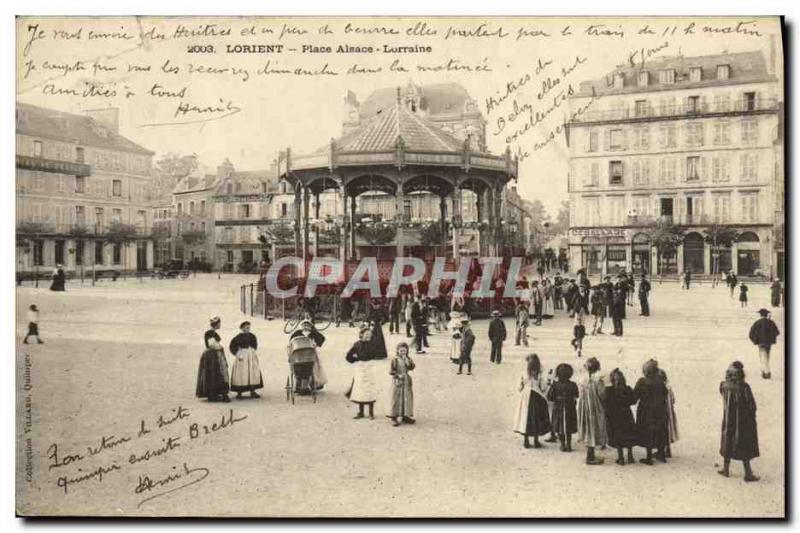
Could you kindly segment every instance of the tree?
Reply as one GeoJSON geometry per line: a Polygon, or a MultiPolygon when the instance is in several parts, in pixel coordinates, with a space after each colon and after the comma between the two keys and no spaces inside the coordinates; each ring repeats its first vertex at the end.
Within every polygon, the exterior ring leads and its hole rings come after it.
{"type": "Polygon", "coordinates": [[[711,245],[712,259],[712,287],[716,286],[718,282],[719,268],[719,253],[722,248],[730,248],[735,240],[738,238],[738,232],[731,227],[719,224],[714,224],[704,230],[704,240],[711,245]]]}
{"type": "Polygon", "coordinates": [[[205,243],[207,237],[206,233],[200,230],[190,230],[182,233],[181,238],[183,242],[186,246],[190,246],[197,245],[205,243]]]}
{"type": "Polygon", "coordinates": [[[112,222],[103,236],[103,240],[108,243],[115,244],[125,244],[134,241],[137,236],[136,226],[130,224],[126,224],[119,222],[112,222]]]}
{"type": "Polygon", "coordinates": [[[569,201],[565,200],[560,203],[558,214],[555,222],[551,224],[551,230],[554,235],[564,234],[569,228],[570,206],[569,201]]]}
{"type": "Polygon", "coordinates": [[[442,230],[440,222],[434,222],[422,227],[420,231],[420,237],[422,246],[429,247],[441,246],[443,239],[442,230]]]}
{"type": "Polygon", "coordinates": [[[286,224],[279,224],[277,225],[272,225],[267,231],[267,236],[268,240],[277,245],[284,245],[293,244],[295,236],[293,228],[286,224]]]}
{"type": "Polygon", "coordinates": [[[658,219],[647,231],[651,244],[656,247],[659,270],[659,279],[663,278],[663,260],[676,254],[678,247],[683,242],[683,228],[665,220],[658,219]]]}
{"type": "Polygon", "coordinates": [[[321,244],[336,245],[340,244],[341,238],[341,233],[338,227],[332,225],[332,227],[320,229],[319,232],[319,240],[321,244]]]}
{"type": "Polygon", "coordinates": [[[373,246],[378,246],[386,244],[390,242],[395,238],[397,230],[395,226],[389,224],[380,223],[376,224],[362,224],[356,227],[356,233],[373,246]]]}
{"type": "Polygon", "coordinates": [[[180,180],[198,168],[198,163],[196,155],[181,155],[174,153],[167,153],[154,162],[154,170],[153,185],[155,198],[160,198],[169,197],[175,187],[180,180]]]}

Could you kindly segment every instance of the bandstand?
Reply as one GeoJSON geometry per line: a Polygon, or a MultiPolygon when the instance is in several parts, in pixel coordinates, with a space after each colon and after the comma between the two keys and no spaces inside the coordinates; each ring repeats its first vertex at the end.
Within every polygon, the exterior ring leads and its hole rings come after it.
{"type": "Polygon", "coordinates": [[[318,255],[318,239],[310,240],[312,228],[309,221],[319,219],[319,194],[335,190],[343,215],[337,223],[340,232],[339,257],[351,260],[358,259],[356,240],[357,196],[370,192],[380,192],[395,196],[395,218],[390,222],[396,229],[395,244],[397,257],[407,256],[404,230],[408,231],[412,224],[409,195],[419,192],[427,192],[439,197],[443,241],[453,240],[448,247],[450,257],[460,256],[459,237],[463,227],[461,190],[472,190],[475,194],[477,211],[480,231],[481,253],[499,255],[501,236],[501,212],[502,192],[509,180],[517,178],[518,162],[508,150],[501,156],[475,151],[470,147],[469,139],[462,141],[447,133],[420,114],[412,104],[401,102],[399,88],[397,103],[367,121],[354,131],[330,141],[329,145],[310,155],[295,155],[289,147],[279,156],[279,176],[293,187],[295,197],[294,208],[295,254],[307,260],[318,255]],[[309,213],[311,195],[316,197],[316,213],[309,213]]]}

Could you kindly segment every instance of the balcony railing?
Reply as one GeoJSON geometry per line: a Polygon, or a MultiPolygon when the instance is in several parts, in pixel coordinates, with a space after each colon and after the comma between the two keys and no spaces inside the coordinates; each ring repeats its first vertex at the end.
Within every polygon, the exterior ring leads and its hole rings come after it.
{"type": "MultiPolygon", "coordinates": [[[[60,236],[68,238],[96,238],[108,235],[114,226],[106,223],[100,224],[66,224],[47,222],[35,222],[28,221],[17,223],[16,230],[17,234],[28,236],[60,236]]],[[[153,227],[148,225],[135,225],[123,224],[127,228],[131,228],[136,236],[145,237],[152,235],[153,227]]]]}
{"type": "Polygon", "coordinates": [[[610,121],[643,119],[661,117],[687,117],[726,113],[737,114],[765,111],[773,111],[779,109],[779,101],[774,98],[762,98],[751,101],[730,101],[714,105],[707,102],[699,102],[695,105],[683,103],[674,105],[654,106],[649,105],[644,107],[638,106],[614,109],[589,111],[585,112],[579,122],[610,121]]]}

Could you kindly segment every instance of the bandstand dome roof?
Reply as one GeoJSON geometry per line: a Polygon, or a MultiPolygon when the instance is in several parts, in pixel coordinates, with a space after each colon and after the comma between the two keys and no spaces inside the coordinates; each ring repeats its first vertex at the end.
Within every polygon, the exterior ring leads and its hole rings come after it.
{"type": "MultiPolygon", "coordinates": [[[[442,130],[439,126],[415,113],[399,102],[392,107],[383,110],[354,131],[333,140],[335,150],[345,152],[363,152],[392,150],[396,148],[398,137],[402,137],[405,149],[411,151],[450,152],[459,152],[463,150],[464,143],[442,130]]],[[[330,146],[326,146],[319,151],[329,150],[330,146]]]]}

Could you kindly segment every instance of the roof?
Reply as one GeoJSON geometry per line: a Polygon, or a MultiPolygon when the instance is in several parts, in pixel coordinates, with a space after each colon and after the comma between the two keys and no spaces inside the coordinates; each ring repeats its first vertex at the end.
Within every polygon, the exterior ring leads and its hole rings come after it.
{"type": "Polygon", "coordinates": [[[17,109],[16,132],[20,134],[62,141],[92,147],[153,156],[154,152],[139,145],[119,134],[103,126],[88,116],[69,113],[17,102],[17,109]]]}
{"type": "Polygon", "coordinates": [[[177,184],[174,190],[175,194],[198,192],[215,188],[217,183],[217,176],[214,174],[204,174],[192,173],[181,179],[177,184]]]}
{"type": "MultiPolygon", "coordinates": [[[[441,83],[421,86],[409,85],[404,91],[415,90],[421,93],[421,108],[427,110],[429,116],[433,117],[439,115],[451,115],[455,113],[461,113],[464,109],[465,103],[471,99],[467,91],[460,83],[441,83]]],[[[362,119],[367,119],[376,115],[380,112],[391,108],[396,104],[397,90],[394,86],[373,91],[360,106],[359,114],[362,119]]]]}
{"type": "Polygon", "coordinates": [[[233,171],[227,178],[219,180],[215,187],[218,194],[228,194],[224,185],[230,182],[238,185],[235,194],[264,194],[262,183],[268,183],[266,192],[270,193],[277,192],[278,186],[278,180],[275,168],[270,168],[246,171],[233,171]]]}
{"type": "Polygon", "coordinates": [[[638,63],[634,66],[627,64],[619,66],[602,79],[581,82],[579,91],[574,96],[589,96],[594,88],[596,95],[625,94],[663,90],[674,90],[767,81],[775,81],[768,71],[764,56],[761,51],[749,51],[751,52],[729,53],[690,57],[676,56],[648,59],[644,64],[644,68],[638,63]],[[659,83],[658,72],[666,70],[675,70],[675,83],[659,83]],[[725,80],[717,80],[717,68],[721,65],[730,65],[729,79],[725,80]],[[689,81],[690,69],[698,67],[702,69],[700,81],[694,82],[689,81]],[[638,86],[638,74],[643,71],[649,72],[648,86],[638,86]],[[613,77],[619,74],[624,76],[623,88],[613,88],[613,77]]]}
{"type": "MultiPolygon", "coordinates": [[[[448,134],[435,124],[428,120],[421,117],[396,101],[393,106],[382,111],[376,116],[361,125],[354,131],[334,140],[334,147],[336,151],[351,152],[389,151],[396,149],[397,137],[402,137],[406,150],[417,151],[438,151],[459,152],[463,151],[463,142],[448,134]]],[[[326,146],[319,151],[328,150],[330,146],[326,146]]]]}

